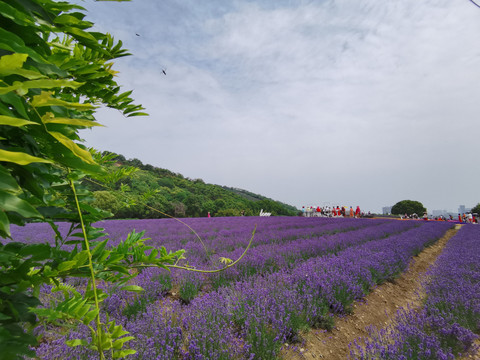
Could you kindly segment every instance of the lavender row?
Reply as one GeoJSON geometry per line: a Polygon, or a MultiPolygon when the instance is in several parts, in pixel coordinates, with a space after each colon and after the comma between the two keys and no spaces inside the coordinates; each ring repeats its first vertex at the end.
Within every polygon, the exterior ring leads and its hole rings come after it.
{"type": "MultiPolygon", "coordinates": [[[[238,258],[244,250],[235,244],[246,244],[247,235],[258,220],[261,224],[254,240],[254,244],[260,244],[250,250],[245,259],[235,267],[225,272],[206,280],[216,289],[233,281],[244,280],[253,275],[276,271],[306,259],[330,252],[335,252],[360,243],[406,230],[412,227],[418,226],[419,222],[405,222],[364,219],[341,219],[267,218],[241,218],[188,219],[190,227],[200,228],[199,232],[204,236],[208,235],[206,228],[214,228],[220,237],[207,243],[210,252],[214,254],[211,258],[222,256],[234,259],[238,258]],[[222,250],[229,247],[238,248],[230,252],[222,250]],[[318,236],[319,233],[334,235],[318,236]],[[226,226],[221,230],[219,226],[226,226]]],[[[143,309],[146,304],[164,295],[175,285],[179,289],[181,298],[189,302],[200,290],[205,282],[205,276],[196,274],[189,274],[185,276],[184,272],[176,272],[173,279],[158,269],[148,269],[136,278],[136,282],[146,290],[141,299],[132,300],[132,294],[125,294],[123,301],[126,305],[132,301],[140,302],[140,306],[133,307],[132,312],[136,308],[143,309]]],[[[110,245],[114,246],[119,241],[121,233],[125,237],[128,229],[145,226],[148,236],[152,236],[151,244],[155,246],[170,245],[171,248],[177,248],[183,236],[190,231],[187,227],[172,220],[136,220],[132,221],[114,220],[101,223],[111,237],[110,245]],[[169,238],[165,237],[158,238],[159,233],[167,230],[173,233],[169,238]]],[[[14,230],[14,239],[22,238],[26,241],[41,241],[53,234],[48,224],[36,223],[14,230]]],[[[188,242],[187,255],[189,264],[201,268],[208,268],[221,265],[209,262],[206,252],[200,242],[188,242]]],[[[60,232],[67,233],[67,223],[59,224],[60,232]]]]}
{"type": "MultiPolygon", "coordinates": [[[[195,298],[188,306],[182,306],[177,302],[162,301],[148,304],[143,313],[134,318],[119,314],[113,315],[137,338],[135,347],[140,352],[132,358],[145,359],[276,359],[282,344],[286,341],[295,341],[300,330],[309,327],[332,327],[332,315],[350,312],[352,301],[362,298],[376,284],[393,278],[406,268],[411,256],[443,235],[449,224],[439,223],[425,223],[420,227],[380,240],[373,240],[338,253],[308,260],[291,270],[283,270],[270,274],[251,277],[247,281],[239,282],[228,288],[223,288],[195,298]]],[[[55,351],[62,351],[65,359],[70,354],[66,348],[59,348],[55,351]]],[[[123,305],[110,303],[112,309],[123,305]]],[[[50,352],[46,359],[55,357],[50,352]]],[[[72,358],[81,358],[77,352],[72,358]]],[[[91,355],[84,354],[86,359],[91,355]]],[[[45,349],[52,349],[45,345],[45,349]]]]}
{"type": "MultiPolygon", "coordinates": [[[[355,220],[362,225],[354,231],[342,231],[331,235],[321,236],[312,236],[308,238],[302,238],[278,244],[274,243],[261,245],[249,250],[245,258],[234,267],[209,278],[216,289],[233,281],[243,281],[256,274],[266,274],[293,267],[297,264],[306,260],[330,253],[335,253],[343,250],[351,246],[357,246],[365,242],[382,238],[411,229],[419,225],[418,223],[393,221],[378,223],[367,220],[355,220]]],[[[231,252],[218,252],[218,256],[237,259],[244,250],[241,248],[231,252]]],[[[197,264],[194,256],[192,263],[197,264]]],[[[176,271],[175,275],[184,276],[176,271]]]]}
{"type": "Polygon", "coordinates": [[[223,252],[230,252],[236,249],[244,249],[247,245],[253,229],[257,229],[252,247],[275,243],[280,244],[304,238],[316,237],[340,232],[353,231],[360,228],[382,223],[387,220],[377,219],[366,222],[355,219],[347,219],[343,221],[336,219],[315,219],[280,217],[238,217],[236,218],[189,219],[182,220],[189,228],[183,224],[171,219],[161,220],[137,220],[133,221],[123,220],[106,221],[98,224],[106,229],[113,247],[134,227],[145,231],[147,236],[152,239],[146,243],[155,246],[164,246],[169,250],[175,250],[181,248],[188,250],[189,256],[204,257],[206,251],[223,252]],[[201,243],[191,228],[195,231],[202,240],[201,243]]]}
{"type": "Polygon", "coordinates": [[[480,330],[480,250],[478,243],[480,236],[480,228],[473,225],[466,225],[451,239],[428,275],[429,280],[426,286],[426,298],[425,305],[420,310],[404,309],[399,311],[393,325],[387,329],[373,330],[372,340],[366,342],[365,348],[356,343],[352,344],[352,359],[394,359],[405,358],[450,360],[477,350],[472,344],[480,330]]]}
{"type": "MultiPolygon", "coordinates": [[[[245,248],[251,236],[252,231],[257,225],[257,230],[253,247],[264,244],[275,243],[282,243],[302,238],[355,230],[359,228],[385,222],[386,220],[379,219],[371,220],[367,223],[349,219],[341,221],[337,219],[311,219],[295,217],[228,217],[207,219],[203,218],[183,219],[182,222],[172,219],[113,220],[104,221],[94,224],[99,227],[103,227],[108,235],[110,246],[116,246],[131,230],[144,231],[151,240],[147,242],[155,246],[164,246],[169,250],[187,249],[191,254],[205,254],[205,249],[197,237],[200,237],[207,250],[220,251],[232,251],[238,248],[245,248]]],[[[52,244],[55,234],[48,223],[32,223],[22,227],[12,225],[12,236],[15,241],[31,243],[47,242],[52,244]]],[[[66,236],[70,227],[69,223],[57,223],[60,233],[66,236]]]]}
{"type": "MultiPolygon", "coordinates": [[[[173,271],[171,280],[168,274],[162,274],[161,270],[153,269],[145,271],[135,279],[137,285],[141,286],[146,290],[142,296],[153,299],[166,294],[175,284],[179,287],[180,298],[187,302],[191,301],[202,288],[206,290],[205,284],[211,284],[212,289],[217,289],[221,286],[226,286],[235,281],[243,281],[257,274],[266,274],[293,267],[297,264],[311,258],[326,254],[339,252],[351,246],[357,246],[365,242],[383,238],[425,224],[421,222],[408,222],[390,221],[378,223],[367,219],[355,221],[363,225],[358,230],[350,232],[340,232],[333,235],[320,237],[302,238],[296,241],[280,244],[261,245],[249,250],[244,259],[234,267],[215,275],[207,276],[200,274],[187,274],[183,271],[173,271]]],[[[206,263],[203,257],[199,258],[190,254],[188,258],[189,263],[193,265],[199,264],[204,267],[211,265],[206,263]]],[[[244,249],[239,249],[233,252],[216,254],[234,259],[239,257],[244,249]]],[[[127,293],[125,302],[129,302],[132,295],[127,293]]]]}

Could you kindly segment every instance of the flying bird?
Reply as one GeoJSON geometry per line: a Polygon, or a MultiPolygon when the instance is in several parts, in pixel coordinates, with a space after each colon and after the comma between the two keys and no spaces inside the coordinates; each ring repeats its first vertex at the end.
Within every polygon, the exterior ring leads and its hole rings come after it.
{"type": "Polygon", "coordinates": [[[141,36],[137,33],[134,35],[139,36],[141,36]]]}
{"type": "Polygon", "coordinates": [[[166,69],[162,69],[163,74],[166,75],[166,69]]]}

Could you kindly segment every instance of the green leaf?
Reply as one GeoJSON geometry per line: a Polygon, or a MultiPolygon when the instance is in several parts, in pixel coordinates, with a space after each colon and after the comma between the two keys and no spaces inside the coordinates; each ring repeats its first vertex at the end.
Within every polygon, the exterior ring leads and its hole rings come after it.
{"type": "Polygon", "coordinates": [[[10,86],[4,87],[0,87],[0,95],[5,94],[9,92],[15,91],[21,95],[27,94],[29,89],[47,89],[67,87],[73,88],[75,89],[83,85],[83,83],[67,80],[45,79],[40,79],[38,80],[32,80],[20,82],[21,81],[16,81],[10,86]]]}
{"type": "Polygon", "coordinates": [[[82,320],[83,324],[87,325],[88,324],[95,319],[95,318],[98,314],[99,313],[99,309],[95,309],[93,310],[88,312],[82,320]]]}
{"type": "Polygon", "coordinates": [[[38,123],[23,119],[9,116],[0,115],[0,125],[5,125],[17,127],[21,127],[27,125],[39,125],[38,123]]]}
{"type": "MultiPolygon", "coordinates": [[[[22,69],[22,67],[28,56],[27,54],[23,54],[15,53],[16,54],[7,55],[0,57],[0,75],[6,76],[14,74],[22,76],[32,80],[47,77],[37,71],[22,69]]],[[[1,8],[1,3],[0,4],[0,10],[1,8]]]]}
{"type": "Polygon", "coordinates": [[[43,260],[48,259],[51,255],[51,246],[47,244],[29,244],[25,246],[24,246],[19,253],[19,255],[26,257],[28,256],[32,256],[32,260],[43,260]]]}
{"type": "Polygon", "coordinates": [[[26,46],[24,42],[20,37],[13,33],[6,30],[2,27],[0,27],[0,49],[11,51],[15,53],[20,53],[27,54],[34,60],[40,63],[47,63],[47,61],[38,53],[28,46],[26,46]]]}
{"type": "Polygon", "coordinates": [[[227,265],[232,263],[234,261],[228,258],[222,257],[219,258],[219,259],[221,263],[225,264],[227,265]]]}
{"type": "Polygon", "coordinates": [[[83,21],[80,19],[76,17],[69,14],[63,14],[54,19],[54,23],[64,25],[74,25],[79,28],[83,28],[83,29],[92,27],[93,23],[87,21],[83,21]]]}
{"type": "Polygon", "coordinates": [[[115,349],[119,350],[123,347],[124,343],[134,339],[136,339],[132,336],[127,336],[122,338],[121,338],[114,341],[112,347],[115,349]]]}
{"type": "Polygon", "coordinates": [[[45,159],[40,158],[21,152],[16,152],[4,150],[0,149],[0,161],[10,162],[15,163],[21,165],[26,165],[32,163],[38,162],[43,163],[53,163],[52,161],[45,159]]]}
{"type": "Polygon", "coordinates": [[[9,19],[22,26],[30,26],[34,25],[34,22],[24,13],[11,6],[4,2],[0,2],[0,13],[4,17],[9,19]]]}
{"type": "Polygon", "coordinates": [[[88,127],[99,126],[103,126],[103,125],[88,119],[82,119],[60,118],[49,118],[43,119],[43,116],[41,120],[45,123],[61,124],[77,126],[88,127]]]}
{"type": "Polygon", "coordinates": [[[74,27],[65,27],[65,32],[70,34],[77,39],[81,40],[82,39],[87,41],[88,42],[92,42],[96,43],[98,41],[97,40],[93,35],[88,32],[86,32],[74,27]]]}
{"type": "Polygon", "coordinates": [[[4,315],[3,313],[0,313],[0,321],[5,320],[11,319],[11,316],[4,315]]]}
{"type": "Polygon", "coordinates": [[[137,292],[141,292],[145,290],[139,286],[135,285],[127,285],[122,287],[118,290],[130,291],[137,292]]]}
{"type": "Polygon", "coordinates": [[[11,193],[18,194],[22,192],[21,188],[20,187],[16,181],[4,167],[0,165],[0,177],[2,181],[0,183],[0,190],[6,191],[11,193]]]}
{"type": "Polygon", "coordinates": [[[65,345],[66,344],[71,347],[82,346],[87,346],[90,344],[84,339],[72,339],[74,340],[69,340],[65,341],[65,345]]]}
{"type": "Polygon", "coordinates": [[[111,271],[115,271],[122,274],[127,275],[127,276],[131,274],[129,273],[128,269],[129,269],[128,267],[113,265],[109,266],[109,268],[111,271]]]}
{"type": "Polygon", "coordinates": [[[76,254],[74,258],[72,259],[76,262],[76,266],[81,266],[85,264],[87,262],[89,255],[88,251],[84,250],[77,254],[76,254]]]}
{"type": "Polygon", "coordinates": [[[52,97],[53,92],[42,91],[40,95],[34,96],[32,102],[31,101],[32,106],[36,107],[53,106],[60,106],[68,108],[82,111],[83,110],[92,110],[96,107],[87,103],[82,104],[80,103],[73,103],[52,97]]]}
{"type": "Polygon", "coordinates": [[[28,119],[29,119],[29,115],[25,107],[25,103],[21,97],[14,93],[9,93],[4,95],[0,95],[0,100],[5,103],[8,104],[12,105],[12,106],[23,118],[28,119]]]}
{"type": "Polygon", "coordinates": [[[77,261],[73,261],[73,260],[71,261],[66,261],[59,264],[58,268],[57,268],[59,272],[63,272],[67,271],[71,269],[75,266],[77,265],[77,261]]]}
{"type": "Polygon", "coordinates": [[[133,112],[135,113],[128,114],[127,117],[142,116],[149,116],[149,114],[144,112],[133,112]]]}
{"type": "MultiPolygon", "coordinates": [[[[123,358],[129,355],[137,354],[136,353],[136,351],[132,349],[126,349],[128,350],[114,351],[113,358],[123,358]]],[[[100,0],[103,1],[112,1],[110,0],[100,0]]],[[[129,0],[122,0],[125,1],[131,1],[129,0]]]]}
{"type": "Polygon", "coordinates": [[[0,192],[0,208],[4,211],[11,211],[16,212],[23,216],[28,218],[32,217],[37,218],[42,218],[41,214],[31,205],[26,201],[16,196],[6,192],[0,192]]]}
{"type": "Polygon", "coordinates": [[[103,251],[108,241],[108,239],[105,240],[99,243],[95,247],[92,252],[92,258],[100,255],[103,251]]]}
{"type": "Polygon", "coordinates": [[[4,211],[0,211],[0,235],[4,235],[8,237],[11,237],[10,226],[9,228],[10,223],[8,218],[4,211]]]}
{"type": "MultiPolygon", "coordinates": [[[[17,69],[22,68],[24,63],[28,57],[28,54],[24,54],[16,53],[15,54],[7,55],[0,57],[0,73],[3,73],[4,71],[8,71],[17,69]]],[[[0,12],[1,12],[3,5],[0,5],[0,12]]],[[[3,4],[5,3],[0,3],[3,4]]]]}
{"type": "Polygon", "coordinates": [[[90,152],[84,149],[80,148],[77,144],[67,137],[59,132],[49,131],[49,132],[52,136],[66,147],[72,151],[72,153],[76,155],[77,157],[90,164],[95,164],[90,152]]]}
{"type": "Polygon", "coordinates": [[[124,330],[122,325],[116,325],[115,322],[111,321],[113,322],[109,323],[109,331],[111,334],[112,338],[118,338],[124,335],[130,334],[129,333],[129,332],[125,330],[124,330]]]}

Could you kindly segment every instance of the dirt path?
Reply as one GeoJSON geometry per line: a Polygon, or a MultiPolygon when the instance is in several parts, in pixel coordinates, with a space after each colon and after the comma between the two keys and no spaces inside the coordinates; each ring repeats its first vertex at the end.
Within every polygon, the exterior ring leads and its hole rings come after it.
{"type": "Polygon", "coordinates": [[[393,318],[398,308],[408,306],[415,307],[420,305],[420,299],[423,290],[421,284],[425,272],[435,261],[450,238],[459,230],[453,229],[448,231],[438,242],[426,249],[412,260],[408,270],[393,283],[386,283],[378,287],[369,294],[364,301],[354,304],[354,314],[336,319],[336,327],[330,332],[319,330],[312,330],[304,336],[305,341],[304,348],[299,349],[300,353],[287,350],[283,355],[283,359],[294,360],[303,360],[320,359],[343,360],[347,359],[349,352],[348,345],[355,339],[368,336],[367,326],[385,327],[393,318]]]}

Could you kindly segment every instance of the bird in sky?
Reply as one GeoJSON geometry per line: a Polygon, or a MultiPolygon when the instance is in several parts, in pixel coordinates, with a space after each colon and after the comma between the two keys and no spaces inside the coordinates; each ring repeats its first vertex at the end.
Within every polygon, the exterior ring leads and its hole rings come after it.
{"type": "Polygon", "coordinates": [[[139,36],[141,36],[137,33],[134,35],[139,36]]]}
{"type": "Polygon", "coordinates": [[[166,75],[166,69],[162,69],[163,74],[166,75]]]}

